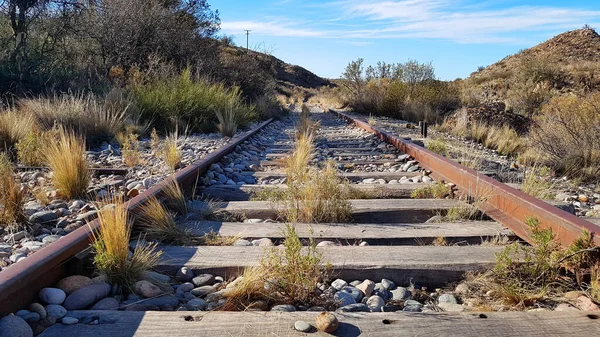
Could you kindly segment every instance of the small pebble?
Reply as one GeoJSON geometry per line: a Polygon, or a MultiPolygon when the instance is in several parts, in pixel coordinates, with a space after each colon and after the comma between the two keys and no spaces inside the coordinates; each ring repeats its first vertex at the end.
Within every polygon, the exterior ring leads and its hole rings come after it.
{"type": "Polygon", "coordinates": [[[304,332],[309,332],[312,328],[312,327],[309,323],[302,321],[296,321],[294,325],[294,327],[297,331],[304,332]]]}

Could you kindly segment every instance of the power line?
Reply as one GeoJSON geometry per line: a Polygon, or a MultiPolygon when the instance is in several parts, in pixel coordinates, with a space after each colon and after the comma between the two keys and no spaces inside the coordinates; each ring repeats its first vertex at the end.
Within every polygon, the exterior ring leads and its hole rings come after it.
{"type": "Polygon", "coordinates": [[[247,50],[249,50],[249,35],[251,31],[252,30],[245,30],[247,37],[247,50]]]}

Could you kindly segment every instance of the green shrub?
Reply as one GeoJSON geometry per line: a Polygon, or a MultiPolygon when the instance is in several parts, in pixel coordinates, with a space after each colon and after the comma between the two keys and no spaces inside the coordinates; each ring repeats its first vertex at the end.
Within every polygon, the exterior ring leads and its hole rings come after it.
{"type": "Polygon", "coordinates": [[[135,84],[132,89],[141,109],[143,120],[152,121],[157,128],[162,127],[162,130],[177,128],[183,130],[205,132],[214,131],[217,125],[215,122],[216,112],[231,109],[238,125],[244,126],[254,119],[256,114],[251,106],[244,104],[241,90],[237,87],[228,88],[222,83],[214,84],[204,80],[194,78],[189,67],[179,75],[163,79],[155,79],[147,83],[135,84]]]}

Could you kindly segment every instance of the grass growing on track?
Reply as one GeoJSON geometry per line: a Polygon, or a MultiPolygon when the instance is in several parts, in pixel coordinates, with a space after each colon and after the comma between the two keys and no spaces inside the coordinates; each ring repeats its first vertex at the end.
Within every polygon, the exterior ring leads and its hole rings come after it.
{"type": "Polygon", "coordinates": [[[99,230],[97,234],[93,233],[93,241],[92,246],[95,250],[94,264],[98,272],[102,275],[106,275],[108,279],[111,283],[120,285],[130,290],[133,289],[133,284],[140,279],[143,273],[155,267],[159,260],[162,253],[161,251],[156,251],[156,245],[152,244],[144,245],[137,245],[130,259],[129,245],[131,230],[130,221],[127,210],[122,199],[117,198],[112,205],[105,206],[98,212],[99,230]]]}
{"type": "Polygon", "coordinates": [[[539,221],[535,218],[530,217],[525,220],[530,236],[532,245],[524,245],[517,242],[510,244],[501,252],[497,254],[495,267],[490,271],[467,278],[466,284],[470,290],[469,297],[480,298],[488,307],[500,304],[509,309],[522,310],[533,307],[552,307],[561,302],[570,302],[562,296],[564,293],[575,290],[581,291],[595,301],[600,301],[600,249],[594,245],[591,234],[585,230],[569,247],[563,248],[555,240],[555,236],[552,230],[542,228],[539,221]]]}
{"type": "Polygon", "coordinates": [[[447,185],[441,182],[438,183],[423,187],[417,188],[411,192],[411,198],[416,199],[431,199],[429,198],[441,199],[445,198],[450,195],[452,191],[450,187],[446,186],[447,185]]]}
{"type": "Polygon", "coordinates": [[[163,194],[165,198],[164,203],[167,208],[179,215],[185,215],[188,213],[188,209],[187,200],[180,186],[174,178],[171,178],[167,185],[163,190],[163,194]]]}
{"type": "Polygon", "coordinates": [[[52,182],[62,196],[69,199],[85,196],[90,180],[89,165],[86,158],[85,145],[85,140],[77,136],[73,133],[69,131],[61,130],[58,134],[56,141],[49,143],[46,149],[46,161],[53,173],[52,182]]]}
{"type": "Polygon", "coordinates": [[[140,207],[136,223],[137,229],[144,233],[148,239],[170,244],[185,245],[193,243],[194,239],[190,230],[182,227],[176,223],[174,215],[155,197],[151,197],[144,205],[140,207]]]}
{"type": "Polygon", "coordinates": [[[6,153],[2,152],[0,154],[0,204],[3,206],[0,209],[0,223],[4,224],[9,231],[17,228],[20,223],[25,220],[25,216],[23,212],[23,207],[25,199],[25,196],[20,184],[16,181],[12,164],[9,159],[6,153]]]}
{"type": "Polygon", "coordinates": [[[245,310],[258,301],[264,301],[269,306],[276,304],[288,304],[310,306],[320,305],[327,306],[317,290],[317,284],[327,279],[329,275],[329,267],[323,260],[322,254],[316,248],[316,243],[311,239],[309,246],[304,248],[293,225],[287,224],[283,232],[285,239],[283,244],[284,248],[275,247],[268,251],[261,260],[260,266],[245,269],[240,283],[225,295],[226,302],[222,310],[229,311],[245,310]]]}

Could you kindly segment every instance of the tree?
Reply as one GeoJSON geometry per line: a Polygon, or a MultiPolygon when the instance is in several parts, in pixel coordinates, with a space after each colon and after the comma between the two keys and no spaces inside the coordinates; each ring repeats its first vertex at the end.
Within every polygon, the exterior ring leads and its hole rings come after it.
{"type": "Polygon", "coordinates": [[[341,77],[346,80],[345,84],[354,96],[360,94],[365,83],[363,76],[363,65],[364,59],[360,58],[355,61],[351,61],[346,67],[344,72],[341,77]]]}
{"type": "Polygon", "coordinates": [[[435,72],[431,62],[427,63],[420,63],[415,60],[410,60],[400,66],[402,67],[402,80],[412,86],[416,84],[427,80],[431,80],[435,79],[435,72]]]}

